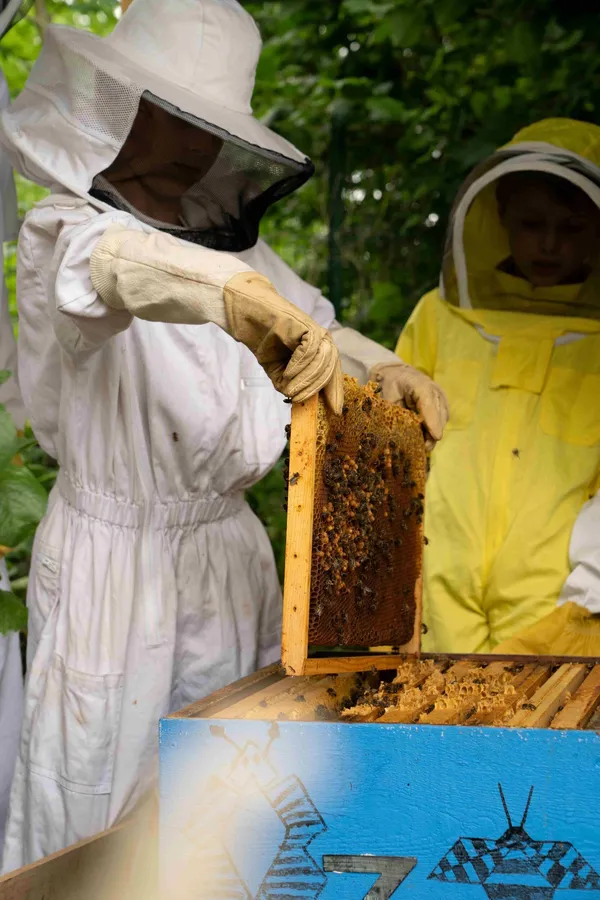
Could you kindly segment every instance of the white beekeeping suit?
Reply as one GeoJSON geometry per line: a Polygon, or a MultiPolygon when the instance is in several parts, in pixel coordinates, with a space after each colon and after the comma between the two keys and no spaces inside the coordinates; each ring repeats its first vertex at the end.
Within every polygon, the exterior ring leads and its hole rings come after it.
{"type": "MultiPolygon", "coordinates": [[[[0,636],[0,849],[3,845],[5,821],[7,816],[10,791],[16,761],[23,709],[23,680],[19,636],[16,632],[0,636]]],[[[19,390],[17,371],[17,351],[8,304],[6,284],[2,275],[0,305],[0,370],[9,370],[13,374],[0,388],[0,401],[11,415],[18,429],[23,429],[25,421],[25,413],[19,390]]],[[[0,152],[0,247],[5,240],[13,240],[17,237],[18,225],[16,194],[11,165],[5,154],[0,152]]],[[[0,109],[6,108],[9,101],[8,88],[3,74],[0,70],[0,109]]],[[[5,559],[0,559],[0,589],[10,591],[10,585],[5,559]]]]}
{"type": "MultiPolygon", "coordinates": [[[[29,591],[28,676],[25,717],[6,840],[5,870],[25,864],[113,824],[155,782],[158,718],[280,657],[280,590],[268,536],[244,500],[244,491],[269,471],[281,454],[289,410],[265,373],[288,394],[307,386],[303,375],[280,382],[277,357],[281,347],[298,348],[289,364],[296,374],[318,350],[331,378],[337,357],[326,328],[335,327],[332,305],[257,238],[259,222],[266,209],[310,178],[313,166],[301,152],[253,118],[250,103],[261,41],[253,19],[233,0],[135,0],[109,37],[103,39],[65,27],[49,27],[40,57],[23,92],[3,118],[1,139],[21,173],[54,191],[27,216],[20,235],[18,273],[20,382],[32,427],[43,448],[60,462],[60,475],[36,537],[29,591]],[[213,260],[247,284],[225,316],[219,291],[209,291],[200,271],[205,259],[213,260]],[[268,335],[262,327],[267,308],[281,312],[268,335]],[[269,284],[248,267],[265,276],[292,303],[273,298],[269,284]],[[258,284],[270,300],[256,304],[251,290],[258,284]]],[[[407,381],[411,400],[437,412],[427,423],[433,432],[443,424],[443,403],[435,386],[414,390],[410,370],[387,351],[338,326],[345,353],[368,373],[374,363],[391,359],[407,381]]]]}

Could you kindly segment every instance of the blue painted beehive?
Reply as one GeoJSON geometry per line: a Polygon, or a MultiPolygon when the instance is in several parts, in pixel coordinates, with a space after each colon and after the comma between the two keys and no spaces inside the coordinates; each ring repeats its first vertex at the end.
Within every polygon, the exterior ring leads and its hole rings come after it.
{"type": "Polygon", "coordinates": [[[415,701],[425,682],[412,689],[406,680],[396,693],[411,703],[385,708],[362,703],[343,714],[339,710],[356,686],[356,675],[286,678],[275,669],[265,670],[161,722],[161,855],[164,886],[173,900],[368,900],[407,896],[424,900],[543,900],[564,894],[572,900],[600,895],[600,738],[595,729],[599,726],[600,668],[574,663],[496,661],[492,666],[506,669],[507,699],[491,710],[475,693],[487,672],[481,661],[405,663],[416,668],[428,665],[456,688],[452,704],[449,692],[415,701]],[[413,711],[419,724],[406,724],[413,711]]]}

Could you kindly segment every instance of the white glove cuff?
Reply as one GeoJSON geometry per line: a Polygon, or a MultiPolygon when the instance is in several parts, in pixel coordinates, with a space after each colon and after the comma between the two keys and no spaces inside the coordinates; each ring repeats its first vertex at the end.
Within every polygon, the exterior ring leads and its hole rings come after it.
{"type": "Polygon", "coordinates": [[[116,257],[121,244],[130,236],[131,232],[118,224],[110,227],[97,243],[91,255],[90,262],[90,275],[93,287],[108,306],[115,309],[125,309],[117,293],[117,279],[116,274],[113,270],[111,264],[116,257]]]}

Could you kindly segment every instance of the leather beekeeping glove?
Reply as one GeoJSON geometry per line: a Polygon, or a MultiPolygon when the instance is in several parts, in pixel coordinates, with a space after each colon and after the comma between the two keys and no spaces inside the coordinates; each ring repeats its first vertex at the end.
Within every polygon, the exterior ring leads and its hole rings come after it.
{"type": "Polygon", "coordinates": [[[171,236],[156,232],[144,233],[113,225],[107,230],[94,249],[90,263],[91,280],[96,291],[107,305],[146,320],[182,324],[205,324],[212,321],[251,350],[277,389],[295,401],[305,400],[321,390],[333,411],[339,415],[343,404],[343,384],[338,352],[328,332],[293,304],[279,295],[269,280],[229,254],[182,242],[171,236]]]}
{"type": "Polygon", "coordinates": [[[372,380],[381,384],[383,398],[389,402],[411,409],[421,416],[426,433],[426,447],[430,451],[441,437],[449,416],[448,402],[442,389],[426,375],[406,364],[394,353],[351,328],[341,327],[336,321],[330,330],[334,341],[339,351],[343,370],[363,383],[372,380]]]}
{"type": "Polygon", "coordinates": [[[398,359],[394,362],[376,364],[371,371],[371,379],[377,381],[382,386],[382,396],[390,402],[400,404],[418,413],[422,420],[427,433],[426,448],[430,451],[441,438],[449,417],[449,405],[443,390],[425,374],[398,359]]]}

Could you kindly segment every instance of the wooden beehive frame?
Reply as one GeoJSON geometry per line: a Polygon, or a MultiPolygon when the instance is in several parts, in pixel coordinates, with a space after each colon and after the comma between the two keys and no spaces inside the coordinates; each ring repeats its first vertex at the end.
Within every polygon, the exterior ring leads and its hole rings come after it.
{"type": "Polygon", "coordinates": [[[290,441],[290,471],[299,476],[289,483],[282,635],[282,663],[288,675],[314,675],[364,671],[371,668],[392,669],[409,655],[419,656],[420,645],[422,596],[422,580],[419,576],[415,591],[415,620],[412,638],[408,643],[397,648],[372,648],[373,652],[368,655],[319,657],[309,658],[309,622],[311,583],[311,562],[313,542],[314,504],[318,418],[318,396],[293,405],[290,441]]]}
{"type": "MultiPolygon", "coordinates": [[[[470,679],[476,684],[482,673],[501,673],[505,668],[518,691],[505,719],[496,722],[482,714],[473,715],[468,703],[452,707],[442,703],[439,708],[416,709],[411,723],[404,721],[395,724],[442,725],[466,727],[547,728],[554,730],[600,730],[600,665],[588,659],[561,660],[557,659],[495,656],[488,664],[476,656],[462,656],[458,659],[427,655],[437,670],[456,680],[470,679]]],[[[325,720],[344,722],[346,727],[354,721],[336,718],[340,703],[351,696],[358,676],[352,673],[331,674],[320,677],[286,677],[277,666],[270,666],[169,717],[171,718],[201,718],[307,722],[325,720]]],[[[394,720],[392,707],[391,715],[362,720],[391,724],[394,720]]],[[[419,660],[403,657],[400,664],[419,666],[419,660]]],[[[417,673],[412,686],[419,687],[426,680],[417,673]]]]}

